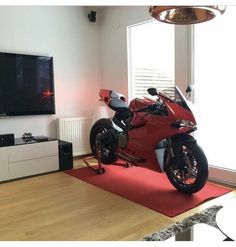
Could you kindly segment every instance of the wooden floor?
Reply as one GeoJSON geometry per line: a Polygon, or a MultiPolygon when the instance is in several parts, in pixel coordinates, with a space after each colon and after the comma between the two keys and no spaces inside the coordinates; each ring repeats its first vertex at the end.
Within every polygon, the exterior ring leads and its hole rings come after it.
{"type": "MultiPolygon", "coordinates": [[[[203,204],[196,208],[174,218],[170,218],[147,208],[86,183],[80,180],[67,175],[61,172],[38,176],[0,184],[0,240],[140,240],[146,234],[160,230],[175,222],[193,213],[215,204],[220,205],[228,203],[232,200],[236,200],[236,192],[234,191],[226,195],[203,204]]],[[[73,166],[78,167],[82,165],[81,160],[76,160],[73,166]]]]}

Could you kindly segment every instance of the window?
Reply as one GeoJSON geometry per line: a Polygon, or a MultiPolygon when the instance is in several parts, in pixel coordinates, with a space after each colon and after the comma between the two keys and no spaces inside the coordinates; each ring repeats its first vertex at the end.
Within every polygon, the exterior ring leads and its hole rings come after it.
{"type": "Polygon", "coordinates": [[[174,34],[175,36],[174,25],[169,25],[155,21],[150,21],[143,23],[128,27],[128,41],[129,55],[128,59],[129,63],[129,98],[130,100],[136,97],[148,96],[147,89],[150,87],[156,87],[159,91],[164,89],[171,88],[175,85],[175,41],[174,34]]]}
{"type": "Polygon", "coordinates": [[[236,170],[235,147],[236,132],[234,127],[235,123],[235,104],[236,82],[235,68],[236,68],[235,60],[236,56],[236,31],[233,24],[235,19],[236,11],[236,6],[228,6],[223,15],[203,24],[195,25],[194,30],[194,92],[195,94],[194,101],[200,115],[198,123],[199,127],[197,134],[197,138],[206,153],[210,165],[223,168],[229,171],[236,170]]]}

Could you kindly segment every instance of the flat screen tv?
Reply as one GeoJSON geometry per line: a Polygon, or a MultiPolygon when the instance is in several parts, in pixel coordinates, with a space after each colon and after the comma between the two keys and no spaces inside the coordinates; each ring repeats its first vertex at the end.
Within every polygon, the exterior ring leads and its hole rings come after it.
{"type": "Polygon", "coordinates": [[[45,56],[28,55],[0,52],[0,116],[7,116],[29,115],[50,114],[55,114],[54,86],[53,69],[53,58],[45,56]]]}

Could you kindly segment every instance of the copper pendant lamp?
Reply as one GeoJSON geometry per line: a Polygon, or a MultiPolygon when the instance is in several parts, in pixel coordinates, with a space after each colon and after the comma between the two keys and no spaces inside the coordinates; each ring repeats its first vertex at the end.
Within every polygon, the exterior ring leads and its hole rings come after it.
{"type": "Polygon", "coordinates": [[[189,24],[194,24],[203,22],[208,21],[212,19],[218,15],[220,15],[224,13],[226,8],[225,6],[152,6],[149,8],[149,12],[151,16],[159,21],[171,24],[178,24],[182,25],[189,24]]]}

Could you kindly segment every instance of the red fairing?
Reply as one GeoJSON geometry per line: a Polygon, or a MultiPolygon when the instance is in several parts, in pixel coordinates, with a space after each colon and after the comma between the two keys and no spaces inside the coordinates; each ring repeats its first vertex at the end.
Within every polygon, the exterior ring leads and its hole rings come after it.
{"type": "Polygon", "coordinates": [[[168,106],[168,111],[171,119],[174,120],[180,120],[182,119],[190,121],[195,124],[196,124],[196,121],[192,112],[185,109],[179,105],[173,102],[166,102],[167,108],[168,106]]]}
{"type": "Polygon", "coordinates": [[[141,127],[137,126],[129,131],[129,140],[128,145],[125,149],[121,148],[117,152],[126,153],[135,157],[145,157],[145,161],[138,164],[138,165],[146,167],[150,169],[155,170],[159,172],[162,172],[155,154],[155,149],[157,144],[162,140],[168,137],[173,136],[177,134],[185,133],[192,128],[185,128],[177,129],[172,127],[173,120],[174,118],[167,116],[159,116],[148,114],[138,113],[134,121],[138,122],[139,117],[142,119],[142,123],[141,127]]]}

